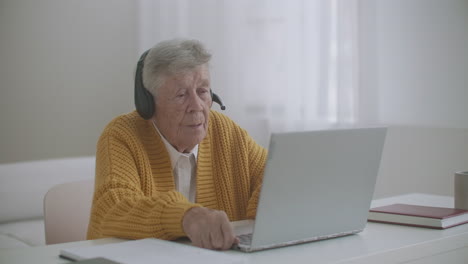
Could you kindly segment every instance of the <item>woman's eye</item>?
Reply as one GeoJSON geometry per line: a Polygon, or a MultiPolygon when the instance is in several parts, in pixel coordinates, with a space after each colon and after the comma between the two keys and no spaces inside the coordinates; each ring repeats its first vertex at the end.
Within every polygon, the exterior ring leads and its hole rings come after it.
{"type": "Polygon", "coordinates": [[[202,89],[203,90],[199,90],[199,94],[207,94],[208,92],[208,90],[202,89]]]}

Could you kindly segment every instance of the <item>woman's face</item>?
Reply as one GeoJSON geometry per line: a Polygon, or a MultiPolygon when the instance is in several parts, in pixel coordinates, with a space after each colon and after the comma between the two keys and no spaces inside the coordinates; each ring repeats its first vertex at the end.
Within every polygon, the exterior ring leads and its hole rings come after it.
{"type": "Polygon", "coordinates": [[[208,125],[210,108],[212,104],[212,100],[210,92],[210,78],[208,66],[206,64],[195,67],[193,70],[188,70],[181,73],[166,77],[164,84],[158,89],[155,101],[155,106],[156,112],[153,120],[161,133],[168,141],[174,147],[180,152],[189,152],[206,137],[208,125]]]}

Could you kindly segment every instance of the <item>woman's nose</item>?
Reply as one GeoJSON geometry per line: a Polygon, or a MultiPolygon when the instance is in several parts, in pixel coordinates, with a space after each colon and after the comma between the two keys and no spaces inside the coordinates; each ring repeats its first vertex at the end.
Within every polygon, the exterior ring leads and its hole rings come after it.
{"type": "Polygon", "coordinates": [[[202,111],[203,109],[203,105],[204,101],[200,97],[199,95],[195,93],[196,94],[191,94],[189,99],[188,106],[188,110],[189,112],[194,111],[202,111]]]}

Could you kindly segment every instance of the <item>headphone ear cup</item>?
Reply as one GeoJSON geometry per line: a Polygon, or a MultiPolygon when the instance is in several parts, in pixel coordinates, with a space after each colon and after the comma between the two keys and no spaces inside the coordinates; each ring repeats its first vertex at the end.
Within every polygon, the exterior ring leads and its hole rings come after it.
{"type": "Polygon", "coordinates": [[[155,112],[155,108],[154,99],[153,95],[144,87],[142,73],[143,69],[144,61],[149,51],[149,49],[143,53],[138,62],[136,71],[135,76],[135,92],[134,96],[135,102],[135,106],[137,111],[141,117],[147,120],[152,118],[155,112]]]}
{"type": "Polygon", "coordinates": [[[137,111],[140,115],[144,119],[148,120],[152,118],[155,112],[155,108],[154,99],[153,95],[145,88],[141,85],[140,88],[136,88],[135,91],[135,103],[137,111]]]}

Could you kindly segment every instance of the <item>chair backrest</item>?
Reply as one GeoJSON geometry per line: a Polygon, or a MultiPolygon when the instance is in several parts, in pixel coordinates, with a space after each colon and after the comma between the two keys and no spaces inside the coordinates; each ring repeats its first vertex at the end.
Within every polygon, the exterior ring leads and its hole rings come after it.
{"type": "Polygon", "coordinates": [[[52,244],[86,240],[86,236],[90,214],[94,189],[94,180],[83,180],[85,181],[70,182],[57,185],[51,188],[46,194],[44,198],[44,208],[45,236],[46,244],[52,244]]]}

